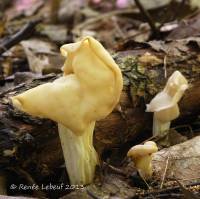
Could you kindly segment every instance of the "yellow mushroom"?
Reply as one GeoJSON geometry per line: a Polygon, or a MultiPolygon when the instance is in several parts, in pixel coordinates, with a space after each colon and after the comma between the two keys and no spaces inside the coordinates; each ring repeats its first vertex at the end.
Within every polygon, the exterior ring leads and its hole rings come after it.
{"type": "Polygon", "coordinates": [[[166,85],[164,89],[154,97],[150,103],[151,104],[147,104],[147,112],[154,112],[153,127],[153,135],[156,136],[161,135],[162,133],[170,128],[170,124],[172,120],[176,119],[179,115],[180,114],[178,104],[185,91],[188,87],[188,83],[186,79],[179,71],[175,71],[170,77],[168,80],[166,85]]]}
{"type": "Polygon", "coordinates": [[[93,38],[88,36],[83,39],[79,42],[70,44],[63,45],[61,48],[61,54],[67,58],[63,67],[64,75],[51,83],[46,83],[29,90],[12,98],[13,105],[19,109],[34,116],[52,119],[58,123],[59,133],[66,165],[71,184],[87,184],[92,182],[94,175],[96,165],[99,164],[98,156],[93,146],[93,133],[96,121],[104,118],[111,113],[114,108],[118,103],[123,85],[122,76],[120,69],[109,54],[99,42],[93,38]]]}
{"type": "Polygon", "coordinates": [[[137,169],[141,177],[146,180],[150,179],[152,176],[153,171],[152,170],[152,154],[158,151],[158,149],[156,143],[152,141],[148,141],[143,144],[145,145],[138,145],[134,146],[128,151],[127,156],[132,158],[134,162],[135,166],[137,169]]]}

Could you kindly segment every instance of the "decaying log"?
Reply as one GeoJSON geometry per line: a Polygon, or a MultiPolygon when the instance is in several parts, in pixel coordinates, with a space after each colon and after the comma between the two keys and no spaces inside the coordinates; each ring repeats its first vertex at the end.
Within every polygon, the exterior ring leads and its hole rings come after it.
{"type": "MultiPolygon", "coordinates": [[[[181,115],[179,122],[194,120],[200,112],[200,72],[199,68],[200,62],[196,40],[192,41],[183,41],[177,41],[171,44],[174,50],[176,44],[177,53],[164,52],[164,43],[161,50],[159,45],[151,44],[145,44],[136,50],[122,52],[113,56],[120,66],[124,77],[124,89],[122,93],[119,105],[108,117],[101,121],[97,122],[94,141],[98,152],[101,153],[106,149],[111,149],[122,148],[126,143],[134,140],[139,135],[143,137],[147,137],[151,135],[152,121],[152,113],[145,113],[145,104],[149,103],[153,96],[162,89],[166,82],[167,78],[176,70],[180,70],[186,77],[189,81],[191,86],[183,98],[180,104],[181,115]],[[147,52],[152,54],[145,54],[147,52]]],[[[0,165],[1,169],[8,169],[11,167],[19,167],[31,173],[36,181],[40,182],[50,175],[53,175],[54,171],[62,165],[63,161],[60,143],[58,136],[56,124],[50,120],[31,117],[13,108],[9,100],[9,97],[28,89],[48,81],[51,81],[57,77],[53,75],[49,75],[42,78],[36,78],[31,83],[25,84],[21,84],[1,94],[0,105],[0,165]]],[[[165,44],[169,47],[169,43],[165,44]]],[[[126,153],[126,148],[123,149],[126,153]]]]}

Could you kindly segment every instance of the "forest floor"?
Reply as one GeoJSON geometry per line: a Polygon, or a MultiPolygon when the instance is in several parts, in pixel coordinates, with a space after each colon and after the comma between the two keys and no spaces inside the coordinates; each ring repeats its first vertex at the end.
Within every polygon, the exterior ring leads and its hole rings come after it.
{"type": "Polygon", "coordinates": [[[108,1],[104,0],[5,0],[0,2],[0,134],[0,198],[5,199],[35,198],[90,199],[135,199],[140,198],[151,199],[178,198],[195,199],[200,198],[200,59],[200,2],[192,0],[135,0],[131,1],[125,0],[108,1]],[[50,120],[31,117],[15,109],[9,99],[16,94],[61,76],[64,59],[61,55],[59,49],[63,44],[76,42],[88,35],[97,39],[109,51],[120,68],[123,74],[124,86],[118,107],[106,118],[96,123],[94,139],[94,146],[100,156],[101,165],[96,168],[96,175],[93,183],[84,187],[70,185],[64,162],[56,124],[50,120]],[[152,136],[153,114],[145,112],[146,107],[155,95],[163,89],[169,77],[176,70],[180,71],[188,81],[189,87],[178,105],[180,110],[180,116],[172,121],[171,128],[161,136],[152,136]],[[126,156],[127,152],[132,146],[143,143],[148,140],[156,142],[160,150],[153,155],[152,165],[153,169],[152,179],[144,180],[137,171],[132,160],[126,156]]]}

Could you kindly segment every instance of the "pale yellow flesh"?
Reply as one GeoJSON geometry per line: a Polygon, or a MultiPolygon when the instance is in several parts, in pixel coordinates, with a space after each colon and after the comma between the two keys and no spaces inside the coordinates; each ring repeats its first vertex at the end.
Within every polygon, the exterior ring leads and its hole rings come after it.
{"type": "Polygon", "coordinates": [[[100,43],[91,37],[87,37],[79,42],[72,44],[67,44],[61,47],[61,54],[67,57],[63,67],[64,75],[53,82],[41,85],[27,91],[12,98],[13,105],[19,109],[34,116],[48,118],[57,122],[59,127],[59,132],[63,149],[64,156],[71,184],[75,183],[80,184],[91,183],[94,176],[94,171],[98,161],[96,152],[92,146],[91,137],[95,122],[106,117],[114,108],[117,104],[123,87],[122,75],[120,69],[109,54],[100,43]],[[76,169],[72,168],[76,165],[76,169]]]}
{"type": "Polygon", "coordinates": [[[175,71],[169,78],[165,87],[161,92],[157,94],[147,106],[147,111],[150,112],[154,112],[153,131],[153,135],[155,136],[163,134],[163,132],[169,129],[170,127],[171,120],[175,119],[179,116],[180,112],[179,113],[178,103],[183,95],[185,91],[188,87],[188,83],[184,76],[178,71],[175,71]]]}
{"type": "Polygon", "coordinates": [[[152,170],[152,155],[145,155],[145,156],[138,158],[135,160],[134,159],[135,165],[135,166],[137,169],[141,177],[146,180],[150,179],[152,176],[153,171],[152,170]]]}
{"type": "Polygon", "coordinates": [[[65,161],[68,173],[70,179],[70,183],[74,185],[85,185],[91,183],[94,177],[96,165],[98,165],[99,161],[98,156],[93,146],[93,132],[95,124],[96,123],[92,123],[81,136],[77,136],[67,128],[61,124],[58,124],[60,138],[64,156],[65,161]]]}
{"type": "Polygon", "coordinates": [[[165,132],[169,130],[170,128],[170,126],[171,122],[163,122],[159,120],[155,117],[155,115],[154,113],[153,120],[153,136],[162,136],[164,133],[165,132]]]}

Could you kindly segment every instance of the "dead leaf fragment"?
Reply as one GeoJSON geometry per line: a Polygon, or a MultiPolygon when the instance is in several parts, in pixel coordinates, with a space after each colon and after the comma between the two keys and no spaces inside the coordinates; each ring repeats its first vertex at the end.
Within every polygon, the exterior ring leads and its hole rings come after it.
{"type": "Polygon", "coordinates": [[[67,31],[66,26],[62,25],[48,25],[43,24],[41,25],[37,28],[37,31],[42,35],[48,36],[48,38],[55,42],[62,43],[64,43],[67,39],[67,31]]]}
{"type": "MultiPolygon", "coordinates": [[[[186,20],[182,20],[178,25],[178,27],[173,30],[168,36],[167,39],[181,39],[194,36],[198,36],[200,32],[200,13],[198,13],[198,14],[186,20]]],[[[196,0],[199,2],[200,2],[200,1],[196,0]]],[[[200,6],[200,3],[199,4],[200,6]]]]}
{"type": "Polygon", "coordinates": [[[21,43],[26,53],[29,64],[30,70],[37,73],[42,73],[43,70],[49,68],[61,68],[61,67],[63,63],[63,59],[60,54],[56,46],[52,43],[38,39],[28,39],[30,40],[22,41],[21,43]]]}
{"type": "Polygon", "coordinates": [[[168,167],[166,173],[166,178],[183,180],[190,179],[196,179],[200,178],[200,160],[199,162],[200,154],[200,136],[197,136],[192,139],[187,141],[162,150],[154,154],[153,159],[153,163],[154,171],[156,175],[156,178],[161,179],[164,169],[166,166],[166,162],[169,157],[169,159],[168,167]]]}

